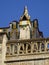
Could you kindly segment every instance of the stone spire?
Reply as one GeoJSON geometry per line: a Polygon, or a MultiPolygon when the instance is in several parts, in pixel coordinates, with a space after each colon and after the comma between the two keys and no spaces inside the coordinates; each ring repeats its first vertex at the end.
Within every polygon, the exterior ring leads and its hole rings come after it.
{"type": "Polygon", "coordinates": [[[27,5],[26,7],[25,5],[24,11],[24,15],[28,15],[27,5]]]}
{"type": "Polygon", "coordinates": [[[28,21],[30,19],[30,15],[29,17],[27,6],[24,7],[24,12],[20,19],[21,21],[25,15],[26,19],[27,18],[28,21]]]}

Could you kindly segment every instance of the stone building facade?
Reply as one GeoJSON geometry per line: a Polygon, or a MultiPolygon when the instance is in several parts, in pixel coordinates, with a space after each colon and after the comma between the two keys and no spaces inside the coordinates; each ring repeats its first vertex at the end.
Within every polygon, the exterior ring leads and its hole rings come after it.
{"type": "Polygon", "coordinates": [[[30,19],[30,17],[28,13],[27,7],[25,7],[24,10],[23,14],[20,18],[19,22],[14,20],[15,21],[12,21],[9,25],[9,27],[6,27],[0,28],[0,65],[49,65],[49,38],[44,38],[43,34],[44,33],[40,31],[39,28],[38,20],[36,19],[35,18],[32,22],[30,19]]]}

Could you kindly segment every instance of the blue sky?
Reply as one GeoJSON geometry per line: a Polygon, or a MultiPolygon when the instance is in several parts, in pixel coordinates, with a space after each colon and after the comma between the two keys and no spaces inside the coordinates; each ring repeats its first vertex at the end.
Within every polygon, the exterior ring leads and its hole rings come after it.
{"type": "Polygon", "coordinates": [[[44,37],[49,37],[49,0],[0,0],[0,27],[5,27],[9,26],[9,23],[14,20],[15,20],[19,21],[20,17],[23,13],[24,9],[24,6],[27,6],[28,8],[29,15],[31,16],[31,20],[35,19],[36,17],[38,19],[39,23],[39,28],[42,32],[43,30],[44,37]]]}

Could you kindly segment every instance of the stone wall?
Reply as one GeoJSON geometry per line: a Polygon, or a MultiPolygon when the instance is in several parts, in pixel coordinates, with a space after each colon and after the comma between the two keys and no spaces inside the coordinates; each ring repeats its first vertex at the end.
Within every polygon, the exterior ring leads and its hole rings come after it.
{"type": "Polygon", "coordinates": [[[28,61],[24,62],[26,61],[22,62],[15,62],[5,64],[7,65],[49,65],[49,59],[45,60],[38,60],[28,61]]]}

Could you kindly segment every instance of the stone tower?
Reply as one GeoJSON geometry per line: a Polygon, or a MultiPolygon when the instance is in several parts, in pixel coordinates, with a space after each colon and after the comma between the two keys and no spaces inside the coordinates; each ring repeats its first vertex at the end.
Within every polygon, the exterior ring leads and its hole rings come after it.
{"type": "Polygon", "coordinates": [[[19,25],[20,29],[20,39],[30,39],[30,27],[31,29],[30,17],[28,14],[28,11],[26,6],[24,9],[24,12],[20,19],[19,25]]]}

